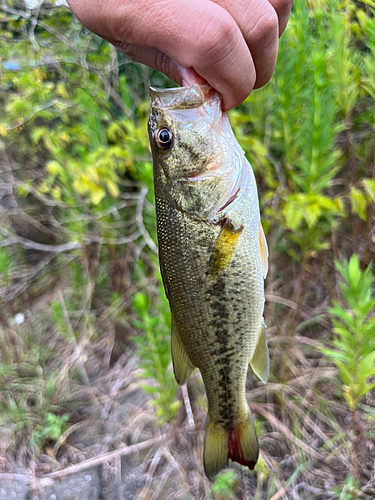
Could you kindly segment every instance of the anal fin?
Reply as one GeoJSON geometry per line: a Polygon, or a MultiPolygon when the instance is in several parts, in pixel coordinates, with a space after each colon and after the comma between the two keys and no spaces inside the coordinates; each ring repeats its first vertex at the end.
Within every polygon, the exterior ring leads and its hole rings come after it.
{"type": "Polygon", "coordinates": [[[251,367],[254,372],[263,383],[267,382],[269,375],[269,354],[266,337],[264,320],[262,318],[262,321],[255,349],[251,359],[249,363],[251,367]]]}
{"type": "Polygon", "coordinates": [[[172,339],[171,341],[172,357],[174,373],[176,380],[179,385],[183,385],[186,381],[192,372],[195,368],[195,365],[191,361],[182,342],[178,329],[175,322],[172,317],[172,339]]]}

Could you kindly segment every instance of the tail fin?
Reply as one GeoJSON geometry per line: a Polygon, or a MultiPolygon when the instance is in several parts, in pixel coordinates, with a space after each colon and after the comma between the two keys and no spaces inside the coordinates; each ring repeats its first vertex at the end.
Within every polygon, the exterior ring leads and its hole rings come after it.
{"type": "Polygon", "coordinates": [[[243,465],[253,469],[258,459],[259,451],[258,442],[252,417],[249,408],[245,417],[234,422],[230,430],[225,429],[220,423],[213,420],[208,413],[206,427],[204,451],[204,467],[206,475],[209,477],[216,475],[219,471],[227,466],[229,458],[243,465]]]}

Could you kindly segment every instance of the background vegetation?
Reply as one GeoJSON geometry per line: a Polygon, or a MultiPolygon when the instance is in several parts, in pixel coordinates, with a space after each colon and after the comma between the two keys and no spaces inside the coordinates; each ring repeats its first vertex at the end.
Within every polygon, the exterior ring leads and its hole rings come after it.
{"type": "Polygon", "coordinates": [[[30,10],[19,1],[2,1],[0,18],[0,470],[8,472],[26,471],[41,476],[131,444],[136,451],[124,460],[105,461],[103,468],[118,481],[125,481],[136,499],[241,499],[375,499],[375,300],[373,290],[375,167],[375,1],[295,0],[289,25],[281,41],[278,65],[272,81],[230,114],[233,128],[255,170],[270,253],[270,270],[266,283],[266,323],[271,356],[271,378],[265,387],[248,375],[249,398],[260,438],[261,456],[254,473],[234,464],[212,484],[203,476],[202,457],[206,403],[200,375],[196,372],[185,388],[177,388],[170,367],[169,312],[158,270],[151,163],[146,129],[149,85],[171,86],[162,75],[133,63],[108,44],[84,30],[66,8],[44,3],[30,10]]]}

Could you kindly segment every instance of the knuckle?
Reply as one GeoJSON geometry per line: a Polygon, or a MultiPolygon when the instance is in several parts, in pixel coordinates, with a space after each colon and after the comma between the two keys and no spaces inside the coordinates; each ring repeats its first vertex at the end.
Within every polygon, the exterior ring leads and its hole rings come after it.
{"type": "Polygon", "coordinates": [[[265,9],[262,13],[256,20],[253,27],[252,32],[252,36],[257,39],[260,44],[264,44],[266,42],[270,39],[274,39],[275,32],[278,33],[278,28],[279,24],[278,19],[276,12],[272,6],[269,6],[269,8],[265,9]]]}
{"type": "Polygon", "coordinates": [[[157,51],[155,58],[155,68],[162,73],[168,76],[170,75],[170,65],[171,61],[169,57],[163,52],[159,51],[157,51]]]}
{"type": "Polygon", "coordinates": [[[125,42],[113,42],[113,44],[119,51],[123,53],[127,56],[133,61],[137,61],[138,49],[138,47],[132,44],[125,42]]]}
{"type": "Polygon", "coordinates": [[[278,13],[282,13],[289,12],[290,8],[291,9],[293,2],[293,0],[273,0],[273,2],[272,3],[275,9],[278,13]]]}
{"type": "Polygon", "coordinates": [[[198,27],[198,35],[194,40],[193,65],[199,66],[203,64],[207,64],[212,65],[226,58],[231,49],[232,43],[234,36],[234,28],[232,20],[224,16],[217,16],[207,20],[205,19],[198,27]]]}
{"type": "Polygon", "coordinates": [[[137,25],[135,13],[130,7],[128,3],[124,2],[123,4],[117,2],[111,9],[104,10],[102,17],[102,23],[110,26],[113,38],[119,41],[124,41],[131,45],[139,45],[139,37],[136,36],[137,29],[136,28],[137,25]]]}
{"type": "Polygon", "coordinates": [[[131,28],[131,23],[123,23],[121,26],[120,23],[113,23],[112,35],[120,44],[122,41],[125,48],[128,44],[130,46],[137,45],[138,39],[134,35],[133,31],[131,28]]]}

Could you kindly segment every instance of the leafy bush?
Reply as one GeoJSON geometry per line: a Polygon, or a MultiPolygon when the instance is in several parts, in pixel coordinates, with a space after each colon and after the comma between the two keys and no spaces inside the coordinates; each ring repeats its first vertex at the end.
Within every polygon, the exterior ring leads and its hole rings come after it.
{"type": "Polygon", "coordinates": [[[336,336],[332,343],[332,348],[326,348],[322,351],[335,363],[339,370],[341,380],[343,384],[343,394],[350,408],[355,410],[361,398],[375,387],[375,381],[371,380],[375,375],[375,299],[372,293],[372,285],[373,279],[371,267],[362,272],[360,268],[360,264],[357,256],[353,255],[349,261],[344,261],[342,265],[336,261],[336,267],[344,279],[339,285],[345,302],[345,307],[335,300],[333,307],[329,308],[336,336]]]}

